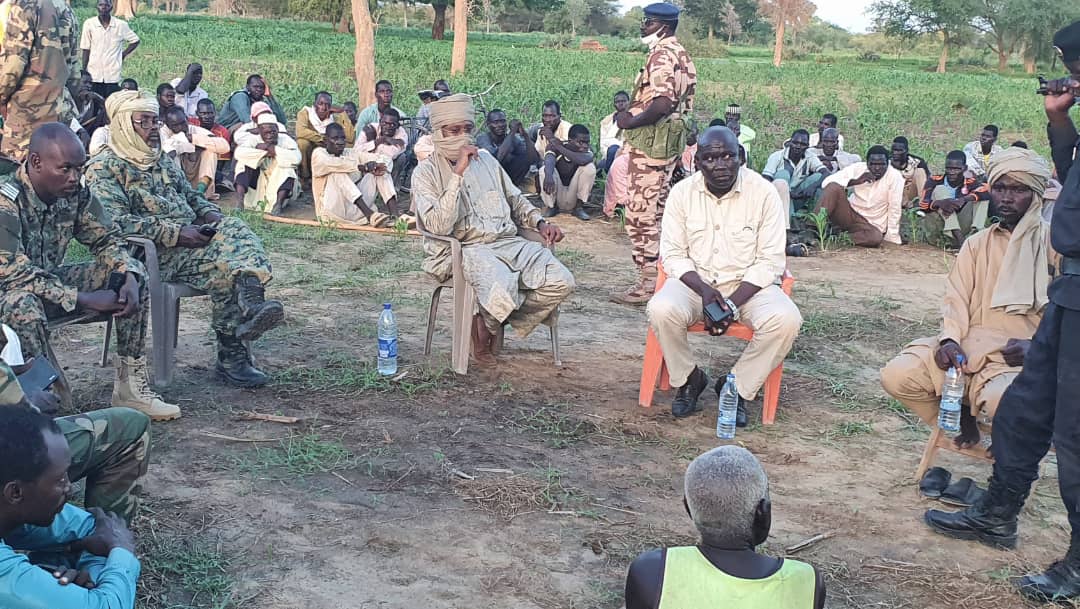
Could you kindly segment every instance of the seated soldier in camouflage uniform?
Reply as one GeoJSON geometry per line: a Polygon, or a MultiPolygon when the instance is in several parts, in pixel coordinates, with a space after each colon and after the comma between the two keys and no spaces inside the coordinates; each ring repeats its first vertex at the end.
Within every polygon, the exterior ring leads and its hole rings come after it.
{"type": "MultiPolygon", "coordinates": [[[[54,419],[71,449],[71,464],[68,470],[68,480],[73,483],[86,478],[84,506],[88,509],[96,507],[108,512],[114,512],[130,524],[137,512],[139,483],[147,471],[150,442],[150,419],[145,414],[129,408],[106,408],[86,413],[54,419]]],[[[54,394],[47,392],[24,393],[16,378],[15,371],[0,359],[0,407],[27,407],[51,416],[58,410],[58,400],[54,394]]]]}
{"type": "Polygon", "coordinates": [[[264,300],[264,287],[272,277],[271,264],[259,238],[238,218],[222,216],[220,209],[191,187],[177,161],[162,153],[157,102],[148,93],[120,91],[105,100],[111,127],[110,145],[92,158],[86,169],[86,182],[91,192],[98,198],[124,234],[151,239],[157,246],[162,280],[186,284],[209,293],[213,304],[212,323],[218,342],[217,372],[229,383],[241,387],[257,387],[267,384],[268,376],[254,367],[247,344],[284,321],[283,304],[264,300]]]}
{"type": "Polygon", "coordinates": [[[162,400],[148,388],[143,352],[148,310],[148,292],[145,281],[139,283],[145,269],[125,251],[122,235],[109,221],[100,203],[80,184],[81,168],[86,158],[81,142],[65,124],[47,123],[36,130],[31,138],[27,160],[14,170],[0,173],[0,206],[0,321],[11,326],[19,337],[25,356],[43,356],[47,351],[47,320],[76,312],[114,313],[117,317],[117,372],[112,399],[113,405],[135,408],[160,421],[180,417],[179,408],[162,400]],[[72,237],[88,247],[95,258],[93,263],[62,265],[72,237]],[[111,273],[126,273],[126,281],[118,293],[105,289],[111,273]]]}

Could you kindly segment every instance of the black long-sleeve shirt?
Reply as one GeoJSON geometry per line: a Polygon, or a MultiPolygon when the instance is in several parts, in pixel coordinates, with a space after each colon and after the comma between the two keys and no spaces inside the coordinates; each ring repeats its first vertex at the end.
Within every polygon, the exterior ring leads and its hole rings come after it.
{"type": "MultiPolygon", "coordinates": [[[[1053,161],[1056,167],[1059,179],[1063,184],[1061,192],[1054,206],[1051,228],[1051,239],[1054,249],[1062,255],[1071,258],[1080,258],[1080,166],[1077,166],[1077,156],[1080,156],[1080,135],[1073,123],[1071,121],[1062,125],[1048,125],[1048,135],[1051,147],[1053,161]]],[[[1059,306],[1080,312],[1080,275],[1062,275],[1049,286],[1049,299],[1059,306]]]]}

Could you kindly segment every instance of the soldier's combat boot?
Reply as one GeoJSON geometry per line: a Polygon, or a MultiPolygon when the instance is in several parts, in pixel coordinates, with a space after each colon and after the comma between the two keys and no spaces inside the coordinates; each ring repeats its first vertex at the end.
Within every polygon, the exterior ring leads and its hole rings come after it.
{"type": "Polygon", "coordinates": [[[972,506],[959,512],[946,512],[938,510],[928,510],[924,516],[925,522],[935,531],[949,537],[966,540],[976,540],[993,547],[1004,549],[1012,549],[1016,547],[1017,537],[1017,517],[1029,492],[1008,487],[992,475],[987,493],[975,501],[972,506]]]}
{"type": "Polygon", "coordinates": [[[269,376],[253,366],[249,350],[241,339],[221,332],[217,332],[218,352],[216,371],[225,381],[234,386],[245,388],[254,388],[263,386],[269,382],[269,376]]]}
{"type": "Polygon", "coordinates": [[[162,421],[180,418],[182,412],[178,406],[163,401],[160,396],[151,390],[147,379],[145,358],[117,357],[116,377],[112,397],[112,405],[116,407],[126,407],[138,410],[149,416],[153,421],[162,421]]]}
{"type": "Polygon", "coordinates": [[[1055,562],[1043,573],[1025,576],[1016,580],[1014,584],[1020,593],[1030,599],[1042,602],[1061,602],[1080,597],[1080,541],[1074,539],[1064,559],[1055,562]]]}
{"type": "Polygon", "coordinates": [[[639,270],[639,277],[636,283],[624,292],[616,292],[611,294],[609,298],[613,302],[621,304],[634,305],[639,305],[647,303],[655,292],[657,276],[657,262],[648,263],[639,270]]]}
{"type": "Polygon", "coordinates": [[[244,319],[236,331],[236,337],[243,341],[254,341],[267,331],[281,324],[284,318],[284,312],[282,303],[275,300],[264,300],[265,288],[256,276],[250,275],[242,275],[236,279],[235,289],[237,296],[237,301],[244,319]]]}

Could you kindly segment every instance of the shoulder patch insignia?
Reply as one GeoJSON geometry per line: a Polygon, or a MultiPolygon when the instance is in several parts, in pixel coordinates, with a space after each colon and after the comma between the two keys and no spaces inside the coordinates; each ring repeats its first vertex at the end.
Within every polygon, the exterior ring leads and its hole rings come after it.
{"type": "Polygon", "coordinates": [[[5,197],[16,203],[21,192],[20,186],[11,181],[0,184],[0,195],[5,197]]]}

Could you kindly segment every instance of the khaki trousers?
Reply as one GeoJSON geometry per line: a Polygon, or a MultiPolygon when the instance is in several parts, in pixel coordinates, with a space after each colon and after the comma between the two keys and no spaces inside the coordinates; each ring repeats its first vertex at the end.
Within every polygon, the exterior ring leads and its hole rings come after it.
{"type": "Polygon", "coordinates": [[[396,189],[394,185],[393,176],[388,172],[382,176],[376,176],[370,173],[366,173],[359,183],[359,190],[365,204],[374,211],[374,205],[376,193],[380,195],[384,203],[385,203],[396,197],[396,189]]]}
{"type": "Polygon", "coordinates": [[[556,190],[554,194],[549,194],[543,191],[542,185],[547,176],[547,166],[541,166],[540,174],[541,186],[541,199],[547,208],[557,208],[561,211],[571,211],[577,207],[580,202],[588,202],[596,177],[596,165],[589,163],[585,165],[579,166],[572,177],[569,185],[564,185],[561,178],[556,170],[555,182],[556,190]]]}
{"type": "MultiPolygon", "coordinates": [[[[886,392],[895,398],[929,425],[933,426],[938,418],[941,394],[945,373],[934,363],[933,356],[939,344],[938,338],[922,338],[908,345],[880,371],[881,383],[886,392]]],[[[968,405],[973,416],[986,421],[992,420],[1003,394],[1019,373],[1021,367],[1011,367],[1003,363],[990,360],[979,371],[965,375],[965,393],[964,404],[968,405]]]]}
{"type": "MultiPolygon", "coordinates": [[[[776,285],[770,285],[762,289],[740,308],[740,322],[751,328],[755,334],[733,368],[739,393],[744,399],[753,400],[768,376],[784,359],[789,352],[801,326],[802,318],[795,303],[776,285]]],[[[673,388],[684,384],[696,365],[689,344],[687,328],[703,320],[702,299],[679,279],[668,279],[648,303],[647,311],[648,319],[660,343],[673,388]]],[[[737,288],[738,283],[718,287],[722,294],[729,295],[737,288]]]]}

